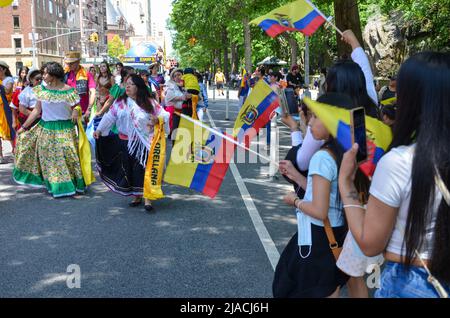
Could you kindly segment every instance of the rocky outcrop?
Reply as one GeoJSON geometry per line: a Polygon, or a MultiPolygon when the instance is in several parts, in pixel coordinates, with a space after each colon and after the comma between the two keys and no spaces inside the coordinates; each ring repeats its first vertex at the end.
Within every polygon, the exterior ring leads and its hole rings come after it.
{"type": "Polygon", "coordinates": [[[368,54],[374,67],[374,71],[377,76],[386,77],[396,72],[403,61],[408,51],[404,35],[405,31],[402,15],[400,12],[394,12],[389,16],[384,16],[380,14],[375,14],[369,18],[363,32],[363,37],[368,54]]]}

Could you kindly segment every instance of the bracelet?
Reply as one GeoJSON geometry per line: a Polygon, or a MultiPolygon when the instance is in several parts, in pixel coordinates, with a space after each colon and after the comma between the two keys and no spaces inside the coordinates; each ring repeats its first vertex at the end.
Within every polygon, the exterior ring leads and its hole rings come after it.
{"type": "Polygon", "coordinates": [[[346,208],[352,207],[357,208],[359,208],[365,210],[367,209],[363,206],[361,205],[347,204],[349,205],[343,205],[344,210],[346,208]]]}
{"type": "Polygon", "coordinates": [[[294,205],[297,209],[296,201],[297,203],[297,200],[300,200],[297,196],[294,200],[294,205]]]}

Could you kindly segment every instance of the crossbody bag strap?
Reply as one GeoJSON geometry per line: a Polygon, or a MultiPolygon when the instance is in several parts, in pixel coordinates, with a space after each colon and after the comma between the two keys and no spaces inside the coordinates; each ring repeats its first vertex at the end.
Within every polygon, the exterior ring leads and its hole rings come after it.
{"type": "Polygon", "coordinates": [[[329,246],[336,260],[337,261],[342,250],[342,246],[340,248],[335,238],[334,233],[332,228],[328,217],[323,221],[324,225],[325,232],[329,242],[329,246]]]}

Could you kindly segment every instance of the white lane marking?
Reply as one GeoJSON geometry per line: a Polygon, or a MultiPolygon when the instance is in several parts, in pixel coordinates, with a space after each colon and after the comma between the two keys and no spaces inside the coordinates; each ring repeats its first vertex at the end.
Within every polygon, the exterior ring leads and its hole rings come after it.
{"type": "MultiPolygon", "coordinates": [[[[230,168],[237,184],[240,192],[256,231],[267,255],[274,271],[278,262],[280,255],[259,213],[252,199],[235,164],[233,160],[230,163],[230,168]]],[[[217,129],[213,120],[209,112],[206,112],[212,127],[217,129]]]]}
{"type": "Polygon", "coordinates": [[[244,183],[249,183],[259,185],[266,186],[278,189],[285,191],[291,192],[293,188],[290,185],[286,184],[278,184],[263,180],[247,178],[243,178],[245,179],[242,179],[244,183]]]}

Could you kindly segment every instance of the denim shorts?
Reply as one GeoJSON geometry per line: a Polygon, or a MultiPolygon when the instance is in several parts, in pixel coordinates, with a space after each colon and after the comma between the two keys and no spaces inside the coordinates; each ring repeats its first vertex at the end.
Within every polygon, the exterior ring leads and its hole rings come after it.
{"type": "MultiPolygon", "coordinates": [[[[408,271],[403,264],[387,261],[381,275],[380,284],[380,288],[375,293],[375,298],[438,298],[439,296],[433,286],[427,281],[428,275],[424,268],[416,266],[410,266],[408,271]]],[[[450,296],[450,286],[440,281],[441,284],[450,296]]]]}

